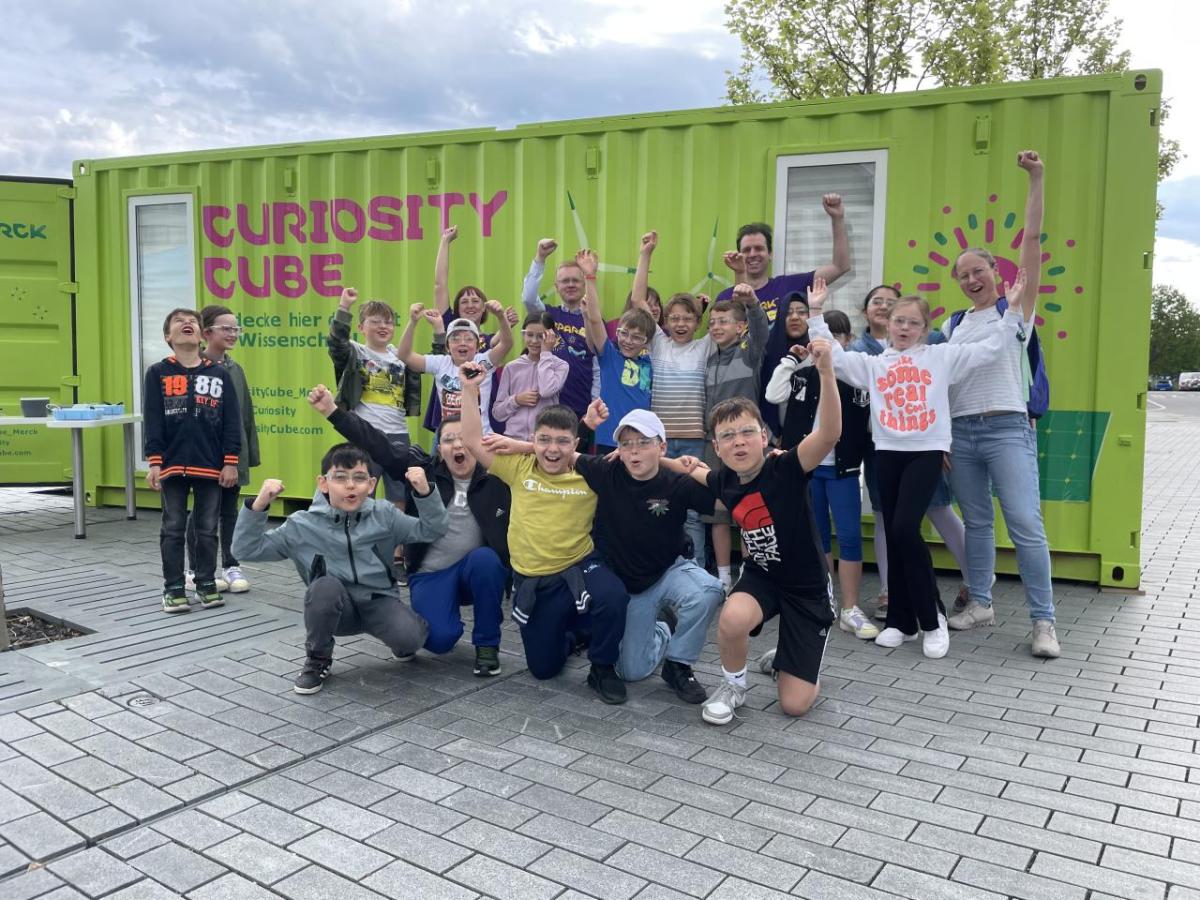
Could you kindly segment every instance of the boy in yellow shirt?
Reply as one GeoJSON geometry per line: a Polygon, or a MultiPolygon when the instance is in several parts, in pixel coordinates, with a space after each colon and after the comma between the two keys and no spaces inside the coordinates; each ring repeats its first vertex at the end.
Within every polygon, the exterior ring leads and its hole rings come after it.
{"type": "Polygon", "coordinates": [[[548,679],[560,673],[572,648],[586,638],[591,666],[587,681],[606,703],[624,703],[627,691],[616,670],[629,597],[623,583],[600,560],[590,539],[597,498],[582,476],[570,467],[578,444],[578,417],[564,405],[549,406],[538,414],[532,440],[535,452],[508,456],[496,455],[484,443],[478,400],[479,386],[488,373],[468,362],[459,372],[462,386],[461,439],[476,460],[511,488],[509,546],[514,582],[513,617],[520,627],[528,669],[535,678],[548,679]]]}

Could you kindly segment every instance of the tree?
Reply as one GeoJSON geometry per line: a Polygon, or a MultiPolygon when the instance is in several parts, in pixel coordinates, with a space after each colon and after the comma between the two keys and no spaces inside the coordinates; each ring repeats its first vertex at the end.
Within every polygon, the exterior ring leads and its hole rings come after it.
{"type": "Polygon", "coordinates": [[[1152,299],[1149,374],[1178,376],[1181,371],[1200,371],[1200,314],[1188,301],[1184,294],[1173,287],[1161,285],[1153,288],[1152,299]]]}
{"type": "MultiPolygon", "coordinates": [[[[1127,70],[1130,53],[1118,49],[1123,21],[1110,17],[1108,0],[726,0],[727,28],[741,40],[742,54],[739,71],[727,73],[727,98],[734,104],[792,99],[808,99],[891,92],[907,84],[958,86],[1127,70]]],[[[1168,176],[1181,155],[1178,142],[1160,138],[1159,181],[1168,176]]],[[[1170,104],[1163,102],[1164,118],[1170,104]]]]}

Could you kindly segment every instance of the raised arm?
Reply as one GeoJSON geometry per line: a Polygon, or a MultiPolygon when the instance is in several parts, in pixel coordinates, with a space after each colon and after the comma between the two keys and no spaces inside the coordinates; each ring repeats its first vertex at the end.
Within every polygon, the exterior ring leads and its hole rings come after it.
{"type": "Polygon", "coordinates": [[[546,259],[557,247],[557,242],[551,238],[544,238],[538,241],[536,252],[529,270],[524,279],[522,291],[522,300],[527,312],[541,312],[545,310],[545,305],[541,300],[538,294],[538,288],[544,275],[546,259]]]}
{"type": "Polygon", "coordinates": [[[598,269],[598,256],[589,249],[581,249],[576,255],[575,260],[583,272],[585,280],[585,295],[582,301],[584,320],[585,334],[589,349],[598,356],[603,355],[607,342],[607,334],[601,314],[596,284],[596,273],[598,269]]]}
{"type": "Polygon", "coordinates": [[[450,308],[449,275],[449,245],[456,239],[458,231],[457,226],[451,226],[442,232],[435,264],[434,287],[434,300],[436,308],[440,313],[445,314],[450,308]]]}
{"type": "Polygon", "coordinates": [[[411,306],[409,311],[410,320],[396,348],[396,355],[408,368],[415,372],[424,372],[426,369],[424,355],[414,352],[413,348],[415,329],[418,322],[423,316],[425,305],[418,303],[411,306]]]}
{"type": "Polygon", "coordinates": [[[480,405],[480,385],[487,374],[481,367],[469,362],[460,368],[460,381],[462,385],[461,422],[460,435],[464,444],[479,463],[490,469],[495,455],[483,442],[483,432],[480,405]]]}
{"type": "Polygon", "coordinates": [[[799,351],[808,352],[798,345],[793,345],[788,354],[783,356],[773,372],[764,392],[765,399],[770,403],[781,404],[787,402],[791,395],[791,383],[792,375],[799,369],[801,360],[799,351]]]}
{"type": "Polygon", "coordinates": [[[343,438],[367,452],[371,459],[380,466],[392,477],[398,480],[404,478],[409,467],[417,464],[411,452],[398,453],[384,433],[356,413],[337,408],[332,394],[325,385],[319,384],[308,393],[308,404],[317,412],[328,419],[330,423],[343,438]]]}
{"type": "MultiPolygon", "coordinates": [[[[1018,166],[1029,173],[1029,181],[1025,211],[1024,229],[1019,258],[1019,267],[1024,270],[1027,283],[1021,303],[1023,317],[1027,322],[1034,315],[1040,286],[1041,260],[1041,239],[1044,215],[1044,165],[1036,151],[1029,150],[1018,153],[1018,166]]],[[[1010,306],[1014,301],[1009,297],[1010,306]]]]}
{"type": "Polygon", "coordinates": [[[289,558],[289,521],[274,529],[268,529],[268,510],[271,504],[284,490],[284,483],[277,479],[265,479],[258,494],[253,501],[240,507],[231,546],[239,559],[251,561],[276,561],[289,558]]]}
{"type": "Polygon", "coordinates": [[[845,351],[840,344],[832,335],[824,321],[822,307],[828,295],[827,284],[818,276],[814,280],[808,296],[810,316],[808,322],[810,335],[815,338],[822,338],[830,343],[833,366],[837,377],[841,378],[855,387],[862,389],[869,389],[874,375],[874,364],[875,358],[857,351],[845,351]]]}
{"type": "Polygon", "coordinates": [[[821,389],[815,430],[801,441],[796,450],[798,460],[806,472],[810,472],[819,466],[822,460],[834,449],[841,435],[841,400],[832,362],[831,346],[838,342],[825,339],[816,339],[809,345],[816,369],[820,373],[821,389]]]}
{"type": "Polygon", "coordinates": [[[569,364],[563,360],[554,355],[553,351],[557,345],[557,336],[555,332],[547,331],[548,336],[536,368],[537,391],[540,397],[550,397],[558,395],[561,391],[569,374],[569,364]],[[550,339],[549,335],[554,335],[554,340],[550,339]]]}
{"type": "Polygon", "coordinates": [[[349,287],[342,290],[337,309],[330,322],[327,349],[335,368],[335,381],[340,382],[342,373],[350,361],[353,353],[350,343],[350,334],[352,321],[351,310],[358,297],[356,289],[349,287]]]}
{"type": "Polygon", "coordinates": [[[932,346],[928,352],[943,354],[950,364],[949,378],[951,383],[959,382],[969,373],[1002,353],[1004,341],[1016,340],[1016,334],[1024,319],[1022,308],[1024,294],[1028,289],[1024,271],[1019,269],[1017,277],[1012,284],[1004,283],[1005,296],[1009,298],[1009,305],[1001,321],[997,326],[990,329],[984,340],[975,342],[959,344],[946,343],[932,346]]]}
{"type": "Polygon", "coordinates": [[[497,332],[493,339],[488,353],[488,357],[493,366],[497,367],[503,364],[514,344],[513,335],[508,317],[501,303],[496,300],[489,300],[486,305],[488,310],[497,318],[497,332]]]}
{"type": "Polygon", "coordinates": [[[649,312],[648,295],[648,280],[651,258],[657,245],[657,232],[651,231],[642,236],[637,266],[635,272],[631,296],[631,303],[634,308],[642,309],[649,312]]]}
{"type": "Polygon", "coordinates": [[[835,192],[822,196],[822,206],[831,220],[833,251],[832,261],[820,266],[815,270],[815,277],[822,277],[827,284],[833,283],[842,275],[849,271],[851,262],[848,238],[845,223],[845,211],[842,197],[835,192]]]}
{"type": "Polygon", "coordinates": [[[441,497],[435,486],[429,483],[425,470],[414,465],[407,470],[405,477],[409,484],[412,496],[419,510],[419,516],[415,517],[404,514],[390,504],[383,504],[382,508],[391,516],[392,537],[400,543],[429,543],[444,535],[449,528],[449,518],[441,497]]]}

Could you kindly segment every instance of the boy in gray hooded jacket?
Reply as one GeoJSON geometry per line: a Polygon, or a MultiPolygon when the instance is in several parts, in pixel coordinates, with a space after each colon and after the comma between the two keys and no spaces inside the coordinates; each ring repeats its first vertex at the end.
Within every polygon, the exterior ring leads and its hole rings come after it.
{"type": "Polygon", "coordinates": [[[285,488],[278,479],[265,479],[258,496],[241,507],[233,539],[234,553],[241,559],[257,561],[292,560],[307,586],[304,609],[307,660],[293,687],[296,693],[311,694],[320,691],[331,665],[335,637],[367,633],[385,643],[397,658],[409,659],[426,640],[429,624],[398,597],[392,572],[391,559],[397,544],[430,542],[446,533],[449,519],[439,494],[429,486],[424,470],[413,466],[405,473],[421,517],[409,517],[388,502],[371,499],[376,480],[369,474],[367,454],[352,444],[338,444],[325,453],[317,481],[318,489],[310,509],[293,513],[280,527],[267,530],[267,509],[285,488]]]}

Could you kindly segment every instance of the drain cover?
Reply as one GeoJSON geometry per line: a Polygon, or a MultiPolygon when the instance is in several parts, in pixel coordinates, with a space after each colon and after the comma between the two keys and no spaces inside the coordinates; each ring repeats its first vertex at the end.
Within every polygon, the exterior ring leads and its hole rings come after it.
{"type": "Polygon", "coordinates": [[[127,706],[134,708],[146,708],[157,704],[160,702],[159,698],[147,693],[139,693],[131,696],[126,702],[127,706]]]}

